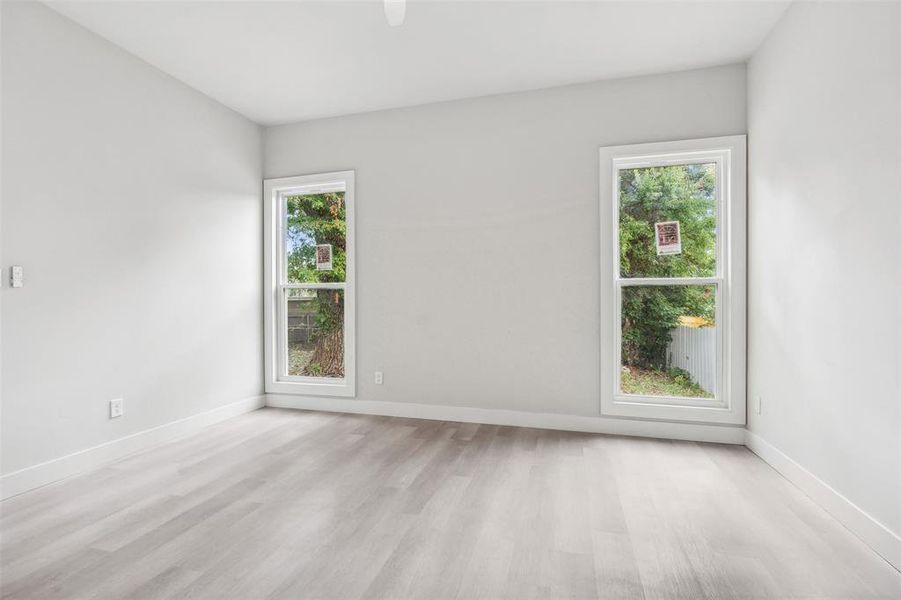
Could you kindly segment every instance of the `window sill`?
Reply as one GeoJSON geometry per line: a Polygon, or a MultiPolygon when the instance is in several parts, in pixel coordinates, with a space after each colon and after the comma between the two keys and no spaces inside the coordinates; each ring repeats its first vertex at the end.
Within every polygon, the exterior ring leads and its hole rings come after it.
{"type": "Polygon", "coordinates": [[[341,397],[350,398],[355,397],[355,386],[352,380],[346,379],[330,381],[312,379],[308,381],[268,381],[265,386],[265,393],[278,394],[341,397]]]}

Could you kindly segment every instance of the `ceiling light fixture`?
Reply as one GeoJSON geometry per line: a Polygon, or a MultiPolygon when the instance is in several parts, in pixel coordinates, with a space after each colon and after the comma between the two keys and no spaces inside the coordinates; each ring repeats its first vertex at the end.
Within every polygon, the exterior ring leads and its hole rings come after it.
{"type": "Polygon", "coordinates": [[[402,25],[405,19],[406,5],[406,0],[384,0],[384,8],[385,14],[388,24],[392,27],[396,27],[402,25]]]}

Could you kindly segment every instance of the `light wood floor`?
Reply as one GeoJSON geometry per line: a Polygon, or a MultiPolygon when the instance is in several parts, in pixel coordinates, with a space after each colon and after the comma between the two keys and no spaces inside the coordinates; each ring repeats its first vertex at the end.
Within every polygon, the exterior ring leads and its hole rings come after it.
{"type": "Polygon", "coordinates": [[[199,435],[125,459],[100,470],[2,502],[2,598],[196,599],[329,598],[445,599],[496,598],[712,599],[789,598],[832,599],[901,598],[901,575],[747,449],[739,447],[392,418],[264,409],[214,426],[199,435]]]}

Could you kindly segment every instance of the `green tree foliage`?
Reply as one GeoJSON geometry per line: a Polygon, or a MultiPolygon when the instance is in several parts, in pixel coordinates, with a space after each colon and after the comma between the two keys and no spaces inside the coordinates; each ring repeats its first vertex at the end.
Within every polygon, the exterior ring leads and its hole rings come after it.
{"type": "MultiPolygon", "coordinates": [[[[712,276],[715,272],[715,173],[713,165],[678,165],[624,170],[620,174],[620,268],[623,277],[689,277],[712,276]],[[658,256],[656,252],[654,223],[666,221],[679,221],[683,246],[681,254],[658,256]]],[[[715,303],[713,286],[630,286],[622,289],[622,354],[624,365],[663,370],[667,365],[666,348],[671,339],[670,332],[678,323],[680,316],[700,316],[712,321],[714,317],[715,303]]]]}
{"type": "Polygon", "coordinates": [[[288,281],[295,283],[326,282],[344,282],[346,273],[346,209],[343,191],[334,193],[294,196],[287,199],[287,255],[288,281]],[[334,268],[330,271],[316,271],[316,244],[331,244],[333,253],[332,262],[334,268]]]}

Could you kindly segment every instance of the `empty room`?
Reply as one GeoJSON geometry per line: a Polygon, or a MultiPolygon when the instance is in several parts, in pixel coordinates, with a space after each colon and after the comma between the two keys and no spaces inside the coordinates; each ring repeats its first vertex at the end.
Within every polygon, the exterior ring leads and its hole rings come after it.
{"type": "Polygon", "coordinates": [[[0,0],[0,600],[476,600],[901,600],[901,1],[580,0],[0,0]]]}

